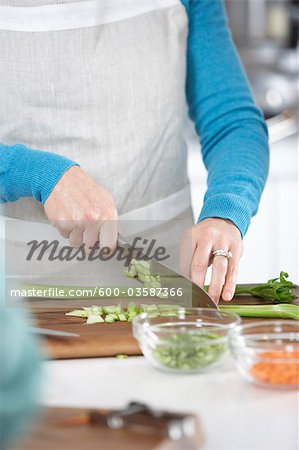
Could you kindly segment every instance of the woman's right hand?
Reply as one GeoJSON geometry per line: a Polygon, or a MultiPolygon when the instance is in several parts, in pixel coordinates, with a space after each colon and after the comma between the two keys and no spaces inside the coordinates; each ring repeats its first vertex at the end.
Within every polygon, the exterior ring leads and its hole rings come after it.
{"type": "Polygon", "coordinates": [[[112,197],[105,189],[99,186],[78,166],[71,166],[64,174],[54,188],[44,204],[44,210],[49,220],[59,231],[62,236],[69,239],[69,244],[73,247],[79,247],[84,243],[87,249],[99,241],[100,248],[107,247],[112,251],[115,249],[118,234],[117,221],[118,216],[116,206],[112,197]]]}

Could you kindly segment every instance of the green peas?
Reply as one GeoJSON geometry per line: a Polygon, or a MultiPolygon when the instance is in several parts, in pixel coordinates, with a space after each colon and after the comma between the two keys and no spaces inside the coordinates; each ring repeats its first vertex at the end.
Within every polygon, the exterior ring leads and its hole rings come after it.
{"type": "Polygon", "coordinates": [[[167,339],[166,343],[160,342],[153,352],[153,356],[157,362],[166,367],[172,369],[193,370],[207,367],[220,359],[222,355],[226,352],[227,347],[227,343],[213,343],[213,340],[217,340],[221,337],[213,333],[205,333],[199,334],[197,333],[187,332],[183,334],[177,334],[167,339]]]}

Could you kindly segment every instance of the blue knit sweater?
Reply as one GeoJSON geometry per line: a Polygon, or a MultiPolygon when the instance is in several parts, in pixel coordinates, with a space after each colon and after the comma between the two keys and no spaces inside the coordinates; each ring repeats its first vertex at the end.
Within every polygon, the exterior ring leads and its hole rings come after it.
{"type": "MultiPolygon", "coordinates": [[[[228,219],[235,223],[243,237],[247,230],[252,216],[256,213],[268,172],[268,161],[269,155],[266,125],[260,111],[255,104],[248,83],[231,38],[224,9],[221,0],[181,0],[187,10],[189,18],[189,33],[187,63],[187,81],[186,86],[190,115],[194,121],[201,143],[203,160],[208,172],[208,186],[200,216],[199,221],[209,217],[218,217],[228,219]]],[[[0,144],[0,202],[10,202],[26,196],[32,196],[43,204],[65,171],[76,163],[58,155],[30,149],[20,144],[11,147],[0,144]]]]}

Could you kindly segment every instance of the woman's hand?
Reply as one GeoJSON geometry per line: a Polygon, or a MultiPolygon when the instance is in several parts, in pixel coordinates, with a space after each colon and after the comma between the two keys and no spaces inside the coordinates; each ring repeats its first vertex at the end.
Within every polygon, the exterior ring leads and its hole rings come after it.
{"type": "Polygon", "coordinates": [[[208,267],[212,264],[212,277],[208,292],[215,303],[219,302],[220,297],[226,301],[230,301],[233,297],[237,280],[239,260],[242,254],[243,246],[240,231],[231,221],[217,218],[208,218],[192,227],[191,232],[187,233],[182,241],[182,246],[191,248],[191,254],[188,259],[186,256],[186,250],[181,249],[185,252],[185,256],[181,261],[181,270],[184,275],[192,279],[193,282],[203,288],[208,267]],[[212,256],[213,251],[220,250],[229,251],[233,254],[229,260],[223,256],[212,256]],[[192,246],[190,241],[192,239],[192,246]]]}
{"type": "Polygon", "coordinates": [[[113,251],[115,247],[117,239],[117,211],[113,198],[106,190],[99,186],[79,167],[74,166],[67,170],[56,185],[46,201],[44,205],[45,212],[49,220],[59,231],[62,236],[69,239],[69,242],[72,247],[79,247],[84,243],[87,249],[93,246],[98,240],[101,248],[108,247],[113,251]]]}

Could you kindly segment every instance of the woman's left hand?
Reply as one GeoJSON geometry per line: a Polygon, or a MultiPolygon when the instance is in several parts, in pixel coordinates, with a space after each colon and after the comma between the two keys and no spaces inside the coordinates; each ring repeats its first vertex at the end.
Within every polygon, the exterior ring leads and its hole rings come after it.
{"type": "Polygon", "coordinates": [[[186,246],[188,246],[188,239],[192,239],[191,260],[191,265],[189,256],[189,264],[186,263],[186,256],[181,262],[181,270],[184,275],[192,279],[192,281],[203,288],[208,267],[212,264],[212,277],[208,292],[211,297],[217,305],[221,296],[224,301],[230,301],[233,297],[235,290],[237,280],[239,260],[243,251],[243,243],[239,229],[230,221],[218,218],[208,218],[193,226],[190,233],[186,233],[185,237],[182,242],[183,247],[185,247],[184,254],[186,251],[186,246]],[[232,257],[228,259],[223,256],[217,256],[213,257],[212,253],[217,250],[231,251],[232,257]]]}

